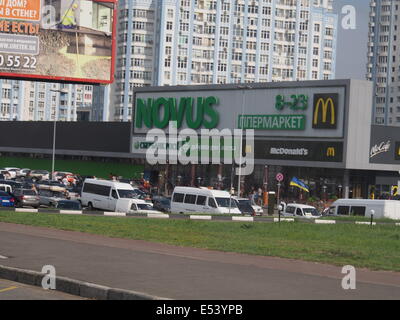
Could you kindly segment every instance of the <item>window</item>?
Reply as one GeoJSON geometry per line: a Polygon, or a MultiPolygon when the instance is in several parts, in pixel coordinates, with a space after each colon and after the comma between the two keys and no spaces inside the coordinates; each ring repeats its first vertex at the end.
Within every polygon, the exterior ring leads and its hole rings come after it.
{"type": "Polygon", "coordinates": [[[213,208],[217,208],[217,206],[214,199],[213,198],[209,198],[208,201],[208,205],[213,208]]]}
{"type": "Polygon", "coordinates": [[[297,208],[296,213],[297,216],[302,216],[303,214],[301,209],[299,208],[297,208]]]}
{"type": "Polygon", "coordinates": [[[198,196],[194,195],[186,194],[184,201],[184,203],[191,204],[195,204],[196,202],[196,197],[198,196]]]}
{"type": "Polygon", "coordinates": [[[183,203],[184,195],[185,194],[175,193],[173,197],[173,202],[183,203]]]}
{"type": "Polygon", "coordinates": [[[352,206],[351,209],[351,215],[360,216],[365,216],[365,213],[366,207],[360,206],[352,206]]]}
{"type": "Polygon", "coordinates": [[[83,192],[88,193],[100,195],[105,196],[109,196],[110,194],[111,187],[107,186],[93,184],[89,183],[85,183],[84,185],[83,192]]]}
{"type": "Polygon", "coordinates": [[[285,211],[285,212],[290,214],[294,214],[295,210],[295,207],[291,206],[287,206],[286,210],[285,211]]]}
{"type": "Polygon", "coordinates": [[[348,206],[339,206],[337,212],[338,215],[349,215],[350,209],[350,207],[348,206]]]}
{"type": "Polygon", "coordinates": [[[207,197],[205,196],[198,196],[197,199],[196,204],[198,205],[202,205],[203,207],[206,203],[206,201],[207,197]]]}
{"type": "Polygon", "coordinates": [[[118,196],[116,190],[113,189],[111,194],[114,199],[118,199],[118,196]]]}

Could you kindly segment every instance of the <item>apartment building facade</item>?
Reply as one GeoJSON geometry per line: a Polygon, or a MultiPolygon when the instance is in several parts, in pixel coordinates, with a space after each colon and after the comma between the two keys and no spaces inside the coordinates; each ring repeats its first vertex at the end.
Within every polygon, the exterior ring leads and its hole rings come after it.
{"type": "Polygon", "coordinates": [[[163,85],[216,84],[335,79],[335,71],[337,31],[337,15],[332,12],[332,0],[194,0],[120,0],[119,7],[117,46],[116,81],[110,88],[100,90],[107,96],[94,104],[95,113],[103,116],[103,120],[122,121],[129,121],[132,115],[133,93],[136,87],[163,85]]]}
{"type": "Polygon", "coordinates": [[[400,46],[400,0],[372,0],[370,3],[370,16],[369,31],[368,52],[367,73],[366,78],[374,83],[373,118],[373,123],[380,125],[400,126],[400,60],[399,56],[400,46]]]}
{"type": "Polygon", "coordinates": [[[78,85],[40,82],[11,80],[3,79],[0,82],[0,101],[1,105],[0,112],[0,120],[7,121],[52,121],[56,119],[59,121],[77,121],[80,110],[91,111],[93,95],[93,86],[89,85],[78,85]]]}

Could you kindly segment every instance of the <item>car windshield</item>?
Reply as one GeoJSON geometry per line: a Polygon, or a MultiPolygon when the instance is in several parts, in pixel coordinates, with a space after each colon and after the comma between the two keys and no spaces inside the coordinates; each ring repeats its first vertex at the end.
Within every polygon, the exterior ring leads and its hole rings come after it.
{"type": "Polygon", "coordinates": [[[147,204],[137,204],[137,205],[140,211],[141,210],[153,210],[153,211],[155,210],[151,205],[147,204]]]}
{"type": "Polygon", "coordinates": [[[306,215],[318,216],[321,214],[314,208],[304,208],[303,211],[305,214],[306,215]]]}
{"type": "Polygon", "coordinates": [[[247,204],[251,206],[251,201],[246,199],[240,199],[242,200],[238,200],[240,204],[245,205],[243,204],[247,204]]]}
{"type": "Polygon", "coordinates": [[[233,208],[237,208],[237,205],[233,198],[217,198],[219,197],[215,198],[219,207],[225,207],[229,208],[229,207],[233,208]]]}
{"type": "Polygon", "coordinates": [[[118,193],[120,198],[137,198],[137,194],[133,191],[135,190],[126,190],[118,189],[118,193]]]}

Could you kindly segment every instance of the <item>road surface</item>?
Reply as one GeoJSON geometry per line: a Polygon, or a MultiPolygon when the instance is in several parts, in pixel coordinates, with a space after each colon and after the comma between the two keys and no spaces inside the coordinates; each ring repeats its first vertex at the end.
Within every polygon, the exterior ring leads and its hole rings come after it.
{"type": "Polygon", "coordinates": [[[5,300],[82,300],[83,298],[78,297],[52,290],[45,290],[39,287],[30,286],[23,284],[0,279],[0,301],[5,300]]]}
{"type": "Polygon", "coordinates": [[[82,233],[3,223],[0,223],[0,255],[7,259],[0,259],[0,264],[25,269],[40,271],[44,265],[54,265],[58,275],[116,288],[132,290],[173,299],[342,299],[400,299],[400,274],[389,272],[374,272],[367,270],[357,270],[357,290],[343,290],[341,284],[343,276],[340,267],[323,264],[284,259],[179,247],[136,240],[118,239],[82,233]]]}

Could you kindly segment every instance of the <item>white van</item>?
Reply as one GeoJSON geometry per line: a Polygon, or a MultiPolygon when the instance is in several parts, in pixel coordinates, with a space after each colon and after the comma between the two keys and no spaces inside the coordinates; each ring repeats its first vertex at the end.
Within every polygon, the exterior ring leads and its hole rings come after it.
{"type": "Polygon", "coordinates": [[[171,212],[180,213],[197,213],[220,214],[242,214],[235,201],[227,191],[211,190],[207,188],[179,187],[175,187],[171,201],[171,212]]]}
{"type": "Polygon", "coordinates": [[[374,210],[374,218],[387,218],[399,220],[400,218],[400,201],[396,200],[385,200],[343,199],[339,199],[332,204],[327,214],[328,216],[343,215],[350,215],[370,217],[371,215],[371,210],[374,210]]]}
{"type": "Polygon", "coordinates": [[[80,199],[82,206],[86,206],[90,209],[98,209],[110,211],[116,211],[117,206],[117,202],[121,199],[129,199],[136,198],[135,188],[133,188],[130,184],[117,182],[113,181],[92,179],[86,179],[84,183],[82,188],[81,199],[80,199]]]}
{"type": "Polygon", "coordinates": [[[117,202],[116,208],[116,212],[128,213],[133,214],[164,214],[160,211],[157,211],[157,210],[153,208],[152,204],[150,204],[144,200],[140,199],[119,199],[117,202]]]}
{"type": "Polygon", "coordinates": [[[308,218],[319,218],[322,216],[321,215],[315,207],[307,205],[299,204],[288,204],[284,210],[282,215],[285,216],[292,216],[308,218]]]}

